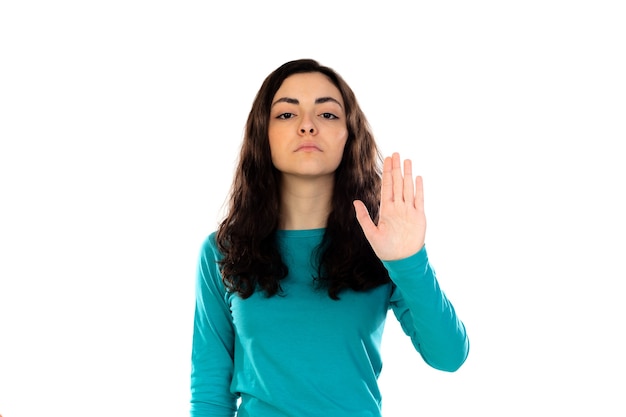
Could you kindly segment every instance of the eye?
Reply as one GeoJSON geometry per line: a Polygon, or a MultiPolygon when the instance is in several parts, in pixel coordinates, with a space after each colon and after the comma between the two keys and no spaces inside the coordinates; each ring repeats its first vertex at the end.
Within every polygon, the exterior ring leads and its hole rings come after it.
{"type": "Polygon", "coordinates": [[[281,114],[276,117],[277,119],[281,119],[284,120],[289,119],[294,117],[294,114],[292,113],[286,112],[281,114]]]}
{"type": "Polygon", "coordinates": [[[335,115],[331,113],[325,112],[320,115],[322,118],[332,120],[337,119],[339,118],[335,115]]]}

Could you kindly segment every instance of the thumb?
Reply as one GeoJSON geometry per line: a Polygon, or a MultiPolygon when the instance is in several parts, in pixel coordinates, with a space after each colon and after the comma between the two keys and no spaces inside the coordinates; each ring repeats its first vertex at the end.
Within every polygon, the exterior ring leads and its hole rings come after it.
{"type": "Polygon", "coordinates": [[[364,203],[359,200],[354,200],[353,203],[355,209],[356,217],[367,239],[369,240],[370,236],[374,234],[376,230],[376,226],[372,220],[366,207],[364,203]]]}

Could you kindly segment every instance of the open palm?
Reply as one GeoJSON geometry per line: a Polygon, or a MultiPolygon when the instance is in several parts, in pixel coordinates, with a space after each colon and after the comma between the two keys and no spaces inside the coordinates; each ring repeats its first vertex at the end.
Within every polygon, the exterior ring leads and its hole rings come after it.
{"type": "Polygon", "coordinates": [[[372,220],[366,207],[362,201],[358,200],[354,201],[357,219],[363,230],[365,235],[374,251],[379,258],[386,261],[405,258],[414,254],[423,247],[425,238],[426,224],[424,209],[423,183],[421,177],[417,176],[414,181],[412,175],[412,165],[410,160],[404,160],[404,176],[402,171],[399,153],[394,153],[391,157],[385,157],[383,168],[379,220],[377,226],[372,220]]]}

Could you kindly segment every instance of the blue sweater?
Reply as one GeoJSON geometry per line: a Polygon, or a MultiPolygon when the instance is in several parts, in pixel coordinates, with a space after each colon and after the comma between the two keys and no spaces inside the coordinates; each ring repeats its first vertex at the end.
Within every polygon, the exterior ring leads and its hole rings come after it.
{"type": "Polygon", "coordinates": [[[216,261],[221,258],[216,245],[214,232],[208,237],[202,248],[198,267],[192,353],[191,394],[191,417],[262,417],[380,417],[381,396],[377,382],[382,366],[380,347],[387,310],[392,309],[417,351],[430,366],[445,371],[455,371],[462,365],[468,354],[469,344],[463,323],[457,318],[454,308],[440,289],[424,248],[409,258],[384,263],[393,282],[366,292],[343,291],[338,301],[330,299],[326,290],[315,289],[312,277],[316,276],[316,268],[311,261],[313,252],[322,239],[325,229],[278,231],[277,235],[282,257],[290,273],[281,283],[285,294],[269,297],[258,291],[246,300],[225,290],[216,261]]]}

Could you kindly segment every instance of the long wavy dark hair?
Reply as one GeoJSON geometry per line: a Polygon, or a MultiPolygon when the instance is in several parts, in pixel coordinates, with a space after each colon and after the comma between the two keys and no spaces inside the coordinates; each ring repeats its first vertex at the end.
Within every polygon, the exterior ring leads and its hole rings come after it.
{"type": "Polygon", "coordinates": [[[238,163],[230,193],[226,215],[219,225],[216,238],[219,249],[224,256],[220,262],[222,278],[227,290],[238,293],[244,300],[260,289],[269,297],[281,293],[281,279],[285,278],[288,272],[277,246],[275,233],[278,227],[280,202],[280,173],[273,165],[269,146],[268,129],[272,100],[285,79],[293,74],[317,72],[324,74],[341,92],[345,107],[348,136],[341,162],[335,173],[331,209],[322,241],[317,251],[318,273],[316,280],[319,286],[326,288],[331,299],[339,299],[339,294],[344,290],[366,291],[389,282],[388,273],[369,245],[356,218],[353,203],[356,198],[362,200],[377,224],[379,211],[382,158],[368,123],[352,90],[338,73],[310,58],[286,62],[266,77],[254,100],[247,121],[238,163]]]}

